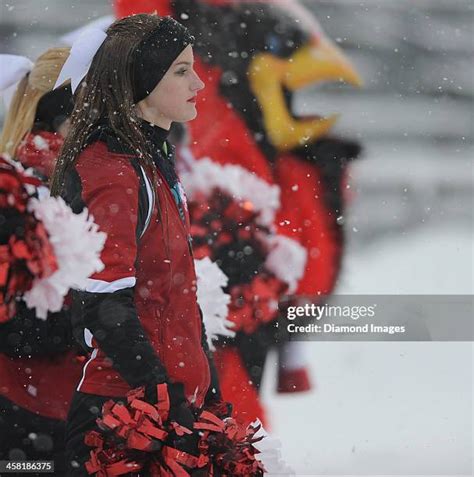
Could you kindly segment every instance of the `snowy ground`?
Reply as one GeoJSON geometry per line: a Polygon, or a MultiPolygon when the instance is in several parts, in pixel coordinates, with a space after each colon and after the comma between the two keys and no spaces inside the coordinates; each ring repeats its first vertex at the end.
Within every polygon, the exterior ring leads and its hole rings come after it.
{"type": "MultiPolygon", "coordinates": [[[[473,343],[402,343],[306,342],[315,390],[301,395],[277,395],[274,390],[275,377],[268,372],[265,378],[263,396],[269,410],[273,434],[281,439],[286,459],[298,475],[473,475],[473,343]]],[[[339,293],[344,294],[452,294],[473,294],[472,257],[472,229],[463,226],[437,227],[430,225],[411,234],[376,242],[369,247],[348,255],[339,293]]],[[[274,369],[275,356],[271,356],[268,369],[274,369]]]]}

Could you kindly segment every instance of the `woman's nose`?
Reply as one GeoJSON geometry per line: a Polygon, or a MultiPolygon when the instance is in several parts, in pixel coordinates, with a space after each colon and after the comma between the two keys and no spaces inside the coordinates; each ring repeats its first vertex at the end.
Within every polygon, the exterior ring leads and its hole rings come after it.
{"type": "Polygon", "coordinates": [[[194,91],[198,91],[202,90],[205,86],[205,84],[195,72],[194,77],[195,75],[195,81],[194,79],[192,90],[194,91]]]}

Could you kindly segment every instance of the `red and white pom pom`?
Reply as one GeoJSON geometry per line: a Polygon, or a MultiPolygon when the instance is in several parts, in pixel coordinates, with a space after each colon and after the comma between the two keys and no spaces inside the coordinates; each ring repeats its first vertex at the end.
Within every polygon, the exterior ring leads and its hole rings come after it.
{"type": "Polygon", "coordinates": [[[100,254],[106,241],[106,234],[98,231],[98,227],[86,209],[79,214],[75,214],[61,197],[48,197],[39,199],[33,198],[29,201],[28,210],[33,213],[36,218],[43,223],[48,233],[58,264],[58,270],[47,278],[35,280],[32,289],[25,293],[24,299],[28,307],[36,309],[37,318],[46,318],[48,311],[55,312],[60,311],[63,305],[64,298],[71,288],[84,288],[88,277],[94,273],[102,270],[104,265],[100,259],[100,254]]]}
{"type": "Polygon", "coordinates": [[[253,210],[258,214],[257,222],[262,226],[273,227],[275,215],[280,206],[280,190],[278,186],[269,184],[244,168],[236,165],[220,165],[208,158],[203,158],[192,163],[190,169],[181,172],[180,176],[189,199],[192,200],[197,193],[210,193],[217,188],[228,194],[236,201],[244,202],[248,201],[252,203],[253,210]]]}
{"type": "Polygon", "coordinates": [[[234,331],[254,332],[257,328],[274,320],[278,314],[278,304],[286,295],[294,292],[304,272],[307,257],[306,250],[293,239],[277,234],[274,224],[276,213],[279,207],[279,188],[257,177],[245,168],[235,165],[222,165],[205,158],[195,161],[188,149],[184,148],[179,151],[182,157],[180,177],[186,187],[190,214],[195,256],[199,258],[208,257],[213,261],[220,263],[231,284],[228,291],[230,298],[228,320],[234,323],[234,331]]]}
{"type": "Polygon", "coordinates": [[[0,220],[3,226],[0,230],[0,322],[9,321],[16,313],[16,299],[31,287],[35,277],[45,278],[55,272],[58,267],[45,227],[33,217],[27,210],[28,202],[32,194],[40,184],[39,180],[27,174],[21,166],[6,156],[0,155],[0,220]]]}
{"type": "Polygon", "coordinates": [[[208,256],[200,260],[195,260],[195,264],[197,277],[197,299],[202,311],[207,337],[209,348],[215,350],[213,343],[220,336],[234,337],[235,333],[232,329],[233,323],[227,319],[230,296],[222,290],[227,286],[228,281],[227,277],[216,263],[212,262],[208,256]]]}
{"type": "Polygon", "coordinates": [[[23,298],[30,308],[36,308],[37,317],[45,319],[48,311],[57,312],[62,308],[65,296],[71,287],[82,287],[91,274],[102,269],[103,265],[99,257],[107,236],[98,230],[86,210],[76,216],[61,198],[51,198],[46,188],[41,186],[41,181],[34,177],[17,162],[2,155],[0,159],[0,214],[3,220],[0,249],[0,321],[6,321],[14,316],[16,299],[23,298]]]}

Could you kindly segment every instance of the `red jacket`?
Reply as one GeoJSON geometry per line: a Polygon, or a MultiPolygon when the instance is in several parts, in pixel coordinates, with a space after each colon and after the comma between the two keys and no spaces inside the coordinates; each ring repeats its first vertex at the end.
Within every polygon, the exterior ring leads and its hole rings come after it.
{"type": "MultiPolygon", "coordinates": [[[[90,143],[79,156],[74,167],[67,176],[66,198],[77,211],[86,206],[101,230],[107,233],[107,239],[101,258],[105,266],[103,270],[90,278],[86,291],[75,293],[73,314],[76,321],[81,321],[84,328],[84,340],[93,348],[91,359],[85,364],[78,390],[87,393],[109,396],[124,396],[132,387],[152,385],[164,380],[184,383],[187,398],[198,406],[202,405],[210,383],[209,362],[202,345],[202,323],[196,298],[196,278],[193,258],[189,242],[189,221],[186,214],[184,222],[170,186],[159,169],[155,167],[157,182],[152,186],[153,174],[139,165],[138,160],[122,148],[114,137],[100,133],[98,139],[90,143]]],[[[162,155],[159,160],[168,159],[162,155]]]]}
{"type": "Polygon", "coordinates": [[[68,351],[54,356],[40,356],[20,358],[7,357],[4,353],[0,354],[0,394],[16,405],[33,413],[54,419],[65,420],[68,412],[69,406],[75,386],[80,378],[81,369],[76,350],[68,351]]]}

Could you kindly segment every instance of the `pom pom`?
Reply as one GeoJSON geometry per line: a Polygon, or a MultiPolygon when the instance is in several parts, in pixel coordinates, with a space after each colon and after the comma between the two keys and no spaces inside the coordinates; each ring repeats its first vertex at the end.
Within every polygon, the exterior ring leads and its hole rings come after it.
{"type": "Polygon", "coordinates": [[[273,224],[276,212],[280,206],[280,191],[277,186],[269,184],[240,166],[234,165],[219,165],[207,157],[194,162],[191,169],[180,174],[181,179],[185,187],[188,198],[193,199],[196,193],[204,193],[208,190],[209,196],[213,189],[218,189],[232,198],[235,202],[249,203],[256,214],[256,220],[260,225],[269,227],[273,224]]]}
{"type": "Polygon", "coordinates": [[[165,475],[188,475],[185,468],[195,468],[198,464],[198,458],[185,452],[170,447],[166,444],[168,436],[173,433],[179,436],[192,433],[192,430],[186,428],[169,419],[170,402],[168,394],[167,385],[163,383],[157,386],[158,403],[153,405],[143,400],[144,394],[144,388],[134,389],[127,394],[126,402],[107,401],[102,407],[102,416],[97,421],[100,431],[91,431],[87,433],[85,441],[88,446],[92,447],[90,460],[85,464],[88,472],[105,477],[122,475],[146,469],[151,477],[161,477],[165,475]],[[167,469],[172,469],[176,474],[167,474],[167,469]]]}
{"type": "Polygon", "coordinates": [[[222,290],[227,286],[228,281],[227,277],[218,266],[207,257],[200,260],[195,260],[195,264],[197,277],[197,298],[203,314],[203,318],[206,331],[208,344],[210,349],[214,350],[213,340],[221,336],[234,337],[235,333],[232,329],[233,323],[227,319],[230,296],[222,290]]]}
{"type": "Polygon", "coordinates": [[[15,300],[32,287],[35,278],[44,279],[53,274],[58,268],[56,258],[45,227],[27,209],[31,194],[41,182],[33,177],[17,163],[4,156],[0,156],[0,220],[2,224],[0,231],[0,322],[6,321],[15,315],[15,300]]]}
{"type": "Polygon", "coordinates": [[[195,256],[199,258],[208,257],[219,265],[228,278],[227,290],[231,298],[228,319],[236,325],[232,330],[252,333],[260,326],[276,319],[278,312],[278,304],[284,295],[296,288],[298,280],[302,277],[306,260],[305,249],[289,238],[276,234],[273,223],[279,204],[279,188],[267,183],[240,166],[217,164],[207,158],[192,162],[187,159],[187,167],[181,172],[180,177],[186,186],[195,256]]]}
{"type": "Polygon", "coordinates": [[[59,267],[57,271],[44,279],[36,279],[31,290],[25,293],[24,299],[28,307],[35,308],[38,318],[46,318],[47,311],[56,312],[61,310],[64,299],[70,288],[85,288],[87,278],[94,273],[103,269],[103,264],[100,259],[100,253],[103,248],[106,238],[106,234],[98,231],[98,228],[86,209],[79,214],[74,214],[61,198],[45,197],[41,199],[34,198],[30,200],[28,209],[37,219],[43,223],[49,235],[59,267]]]}
{"type": "Polygon", "coordinates": [[[46,318],[48,311],[57,312],[62,308],[64,298],[71,287],[82,287],[89,276],[104,267],[98,256],[105,242],[105,234],[97,231],[97,227],[85,211],[79,215],[75,215],[62,199],[49,197],[40,181],[34,177],[18,163],[4,156],[0,156],[0,217],[3,221],[0,238],[0,321],[6,321],[15,314],[15,299],[22,297],[29,307],[35,307],[39,318],[46,318]]]}
{"type": "Polygon", "coordinates": [[[208,475],[220,475],[228,477],[259,477],[264,475],[265,469],[261,461],[256,455],[260,453],[255,444],[264,437],[256,437],[261,425],[250,425],[246,428],[233,419],[229,418],[222,420],[215,415],[208,411],[203,411],[194,426],[195,429],[201,431],[201,437],[199,443],[199,447],[201,454],[200,459],[201,463],[207,461],[208,475]]]}
{"type": "Polygon", "coordinates": [[[231,296],[232,300],[230,310],[229,317],[235,324],[235,328],[241,330],[245,333],[250,334],[256,331],[259,326],[270,322],[274,320],[278,313],[278,304],[281,297],[285,294],[287,287],[285,283],[263,269],[249,284],[235,285],[231,290],[231,296]]]}
{"type": "Polygon", "coordinates": [[[255,437],[260,439],[254,444],[260,453],[259,458],[265,468],[265,476],[274,477],[294,476],[296,475],[292,469],[285,462],[282,457],[281,447],[281,443],[279,440],[268,435],[258,419],[251,426],[259,428],[255,435],[255,437]]]}
{"type": "MultiPolygon", "coordinates": [[[[231,418],[225,418],[224,406],[218,406],[216,412],[223,411],[224,420],[208,410],[201,410],[192,430],[179,425],[169,419],[169,401],[166,384],[159,384],[157,388],[158,403],[154,405],[145,402],[143,387],[129,392],[124,402],[109,401],[104,404],[101,417],[97,421],[100,431],[91,431],[86,435],[85,442],[92,448],[89,460],[86,464],[87,471],[103,477],[128,474],[137,475],[143,470],[152,477],[195,475],[192,471],[199,470],[199,475],[220,475],[224,477],[262,477],[265,471],[257,445],[265,436],[259,423],[244,427],[231,418]],[[172,433],[179,436],[193,432],[198,434],[198,455],[192,455],[168,445],[172,433]]],[[[274,469],[283,467],[279,459],[278,448],[272,448],[273,444],[263,446],[268,462],[274,469]]]]}

